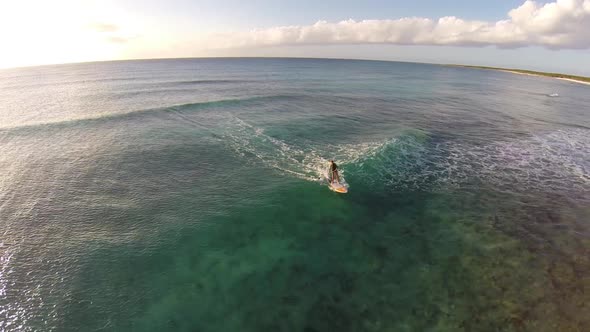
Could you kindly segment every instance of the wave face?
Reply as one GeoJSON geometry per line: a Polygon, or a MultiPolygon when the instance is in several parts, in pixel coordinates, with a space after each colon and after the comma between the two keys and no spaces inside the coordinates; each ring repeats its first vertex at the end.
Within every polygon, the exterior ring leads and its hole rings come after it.
{"type": "Polygon", "coordinates": [[[0,331],[84,331],[107,330],[172,331],[307,331],[496,330],[501,331],[588,330],[588,285],[590,269],[590,124],[588,87],[555,80],[439,66],[387,62],[297,59],[184,59],[65,65],[0,71],[0,311],[0,331]],[[350,190],[345,196],[329,191],[323,178],[333,158],[350,190]]]}
{"type": "Polygon", "coordinates": [[[354,166],[354,171],[361,176],[365,174],[372,174],[372,183],[382,182],[394,190],[430,190],[450,188],[475,188],[484,185],[514,192],[533,193],[549,191],[559,195],[567,193],[575,198],[575,193],[582,194],[590,188],[590,165],[587,157],[590,144],[586,131],[580,130],[558,130],[558,131],[516,140],[478,145],[451,141],[443,142],[432,142],[431,138],[421,141],[412,136],[407,136],[384,145],[362,157],[363,163],[354,166]]]}

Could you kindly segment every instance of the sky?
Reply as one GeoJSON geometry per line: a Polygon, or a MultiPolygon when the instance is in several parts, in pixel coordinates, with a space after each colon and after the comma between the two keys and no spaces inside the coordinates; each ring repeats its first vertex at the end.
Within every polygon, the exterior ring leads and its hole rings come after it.
{"type": "Polygon", "coordinates": [[[154,58],[238,56],[349,58],[497,66],[569,73],[590,76],[590,0],[558,0],[550,1],[494,0],[469,1],[465,0],[367,0],[363,1],[309,0],[288,1],[284,0],[164,0],[0,0],[0,68],[75,62],[154,58]]]}

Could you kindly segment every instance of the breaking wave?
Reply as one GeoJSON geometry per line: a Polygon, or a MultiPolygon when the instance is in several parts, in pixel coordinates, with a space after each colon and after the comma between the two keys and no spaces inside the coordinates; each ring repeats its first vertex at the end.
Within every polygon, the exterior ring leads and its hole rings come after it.
{"type": "Polygon", "coordinates": [[[585,130],[561,130],[517,140],[477,144],[450,140],[438,142],[420,131],[380,141],[351,144],[311,144],[307,146],[291,144],[266,134],[264,130],[234,116],[224,134],[224,139],[229,146],[240,155],[289,175],[315,182],[325,174],[329,160],[333,159],[342,166],[342,174],[368,186],[385,186],[395,190],[437,190],[455,188],[472,188],[491,187],[501,191],[521,191],[525,193],[545,192],[566,193],[585,200],[590,200],[582,193],[590,191],[590,139],[585,130]]]}
{"type": "Polygon", "coordinates": [[[365,158],[350,171],[357,176],[361,176],[371,183],[382,182],[395,189],[409,189],[426,190],[433,189],[490,186],[500,190],[518,190],[524,192],[552,191],[558,193],[571,193],[581,199],[590,199],[579,194],[590,191],[590,161],[587,157],[590,153],[590,138],[584,130],[557,131],[520,140],[505,142],[496,142],[484,145],[476,145],[451,141],[436,143],[411,136],[401,138],[393,144],[385,145],[378,151],[365,158]]]}
{"type": "MultiPolygon", "coordinates": [[[[316,181],[325,176],[328,163],[330,159],[335,159],[342,167],[351,164],[376,152],[390,142],[374,142],[354,144],[342,144],[338,145],[328,144],[321,146],[315,146],[299,147],[265,134],[264,129],[257,127],[234,116],[224,134],[225,141],[235,151],[243,157],[250,157],[268,167],[273,168],[305,180],[316,181]]],[[[346,171],[342,169],[341,174],[343,178],[346,171]]]]}

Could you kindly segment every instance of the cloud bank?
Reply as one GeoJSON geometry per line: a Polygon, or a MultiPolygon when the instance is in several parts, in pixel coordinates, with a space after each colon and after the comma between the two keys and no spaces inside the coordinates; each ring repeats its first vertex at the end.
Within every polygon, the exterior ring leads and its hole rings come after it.
{"type": "Polygon", "coordinates": [[[493,22],[461,19],[453,16],[444,17],[434,20],[429,18],[411,17],[389,20],[347,20],[334,23],[319,21],[312,25],[302,26],[284,26],[234,33],[218,34],[211,40],[214,46],[222,48],[315,44],[387,44],[410,45],[493,46],[504,48],[515,48],[529,46],[540,46],[552,49],[590,49],[590,0],[558,0],[554,2],[542,5],[534,1],[526,1],[519,7],[509,11],[507,19],[493,22]]]}

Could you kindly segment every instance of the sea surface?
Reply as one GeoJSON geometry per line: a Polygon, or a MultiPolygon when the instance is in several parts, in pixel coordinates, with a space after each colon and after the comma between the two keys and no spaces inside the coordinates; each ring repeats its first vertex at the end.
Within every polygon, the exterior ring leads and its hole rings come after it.
{"type": "Polygon", "coordinates": [[[186,59],[89,63],[0,70],[0,331],[200,331],[204,332],[293,331],[307,332],[348,331],[590,331],[590,86],[557,80],[493,71],[410,63],[307,59],[186,59]],[[335,160],[350,187],[348,195],[333,193],[321,178],[330,159],[335,160]]]}

